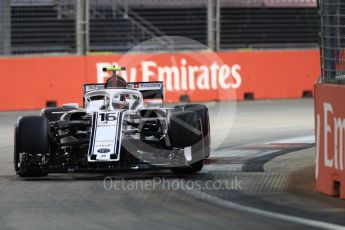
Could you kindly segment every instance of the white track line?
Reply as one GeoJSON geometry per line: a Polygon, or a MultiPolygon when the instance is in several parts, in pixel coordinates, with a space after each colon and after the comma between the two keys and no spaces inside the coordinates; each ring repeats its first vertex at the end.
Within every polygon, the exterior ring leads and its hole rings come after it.
{"type": "Polygon", "coordinates": [[[315,135],[311,135],[309,136],[304,136],[300,137],[292,138],[283,139],[270,142],[266,142],[265,144],[281,143],[288,144],[286,143],[291,143],[295,144],[300,143],[311,144],[315,143],[315,135]]]}
{"type": "MultiPolygon", "coordinates": [[[[189,190],[187,193],[193,197],[193,198],[201,200],[212,203],[219,206],[230,209],[248,213],[262,216],[283,221],[302,225],[321,229],[336,230],[344,230],[345,226],[343,226],[326,222],[309,219],[273,212],[268,211],[248,206],[243,205],[219,198],[215,196],[196,190],[189,190]]],[[[272,142],[267,142],[267,144],[272,143],[315,143],[315,136],[305,136],[304,137],[285,139],[272,142]]]]}
{"type": "Polygon", "coordinates": [[[209,202],[222,207],[227,208],[234,210],[248,213],[262,216],[283,221],[302,225],[321,229],[336,230],[344,230],[345,228],[344,226],[339,225],[326,222],[309,219],[294,216],[267,211],[252,207],[239,204],[226,200],[217,197],[197,190],[188,190],[188,194],[192,196],[193,198],[209,202]]]}

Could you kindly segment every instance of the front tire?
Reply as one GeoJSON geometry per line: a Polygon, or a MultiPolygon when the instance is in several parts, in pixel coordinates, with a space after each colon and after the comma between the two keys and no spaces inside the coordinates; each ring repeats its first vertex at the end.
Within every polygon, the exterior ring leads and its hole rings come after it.
{"type": "Polygon", "coordinates": [[[202,123],[202,127],[204,139],[204,154],[205,158],[209,158],[211,151],[211,146],[210,148],[211,142],[210,127],[209,114],[208,107],[202,104],[184,104],[182,105],[176,105],[174,108],[175,111],[192,111],[196,113],[200,116],[202,123]]]}
{"type": "Polygon", "coordinates": [[[175,167],[171,168],[172,172],[179,174],[189,174],[198,172],[202,170],[204,161],[204,150],[203,146],[204,144],[201,120],[199,115],[197,113],[189,111],[185,111],[181,112],[177,112],[171,115],[170,120],[169,135],[169,139],[172,146],[181,149],[186,148],[190,148],[191,154],[192,159],[187,166],[175,167]]]}
{"type": "Polygon", "coordinates": [[[41,155],[47,154],[49,151],[49,124],[48,120],[44,117],[38,116],[27,116],[19,118],[15,127],[14,154],[14,168],[17,174],[22,177],[37,177],[46,176],[48,173],[43,172],[39,164],[36,160],[41,155]],[[19,154],[22,153],[22,156],[19,154]]]}

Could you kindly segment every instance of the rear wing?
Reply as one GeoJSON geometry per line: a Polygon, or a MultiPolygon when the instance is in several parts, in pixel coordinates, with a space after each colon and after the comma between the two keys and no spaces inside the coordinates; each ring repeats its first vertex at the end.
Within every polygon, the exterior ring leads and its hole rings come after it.
{"type": "Polygon", "coordinates": [[[87,93],[91,91],[97,90],[101,90],[105,88],[105,84],[101,83],[92,83],[90,84],[84,84],[83,87],[83,96],[87,93]]]}
{"type": "MultiPolygon", "coordinates": [[[[129,89],[130,88],[139,90],[142,94],[143,95],[143,99],[159,99],[164,100],[164,85],[162,81],[156,81],[154,82],[130,82],[127,84],[129,89]]],[[[83,87],[83,96],[88,92],[96,90],[100,90],[105,89],[105,84],[99,83],[95,83],[91,84],[84,84],[83,87]]]]}
{"type": "Polygon", "coordinates": [[[139,90],[142,94],[144,99],[160,99],[164,100],[164,85],[162,81],[157,81],[153,82],[130,82],[127,84],[129,89],[130,88],[139,90]]]}

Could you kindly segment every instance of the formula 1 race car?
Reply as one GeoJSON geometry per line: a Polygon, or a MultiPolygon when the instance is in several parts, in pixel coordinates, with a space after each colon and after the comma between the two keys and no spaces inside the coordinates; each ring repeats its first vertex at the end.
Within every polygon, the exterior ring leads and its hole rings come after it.
{"type": "MultiPolygon", "coordinates": [[[[61,107],[46,108],[42,110],[40,115],[20,117],[15,124],[14,167],[17,174],[22,177],[46,176],[50,173],[107,170],[131,170],[158,169],[167,168],[176,173],[192,173],[200,171],[203,167],[204,158],[208,157],[210,153],[210,133],[208,107],[201,104],[192,104],[178,105],[171,108],[163,108],[164,96],[163,82],[131,82],[122,88],[108,88],[103,84],[84,84],[84,105],[82,109],[75,103],[65,104],[61,107]]],[[[113,72],[113,76],[116,76],[116,71],[124,70],[124,67],[110,67],[103,70],[113,72]]]]}

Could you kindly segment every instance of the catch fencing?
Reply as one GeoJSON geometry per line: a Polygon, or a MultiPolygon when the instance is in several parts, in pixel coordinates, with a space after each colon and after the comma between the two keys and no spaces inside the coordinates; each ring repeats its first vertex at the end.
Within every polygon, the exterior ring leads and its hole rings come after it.
{"type": "MultiPolygon", "coordinates": [[[[209,48],[213,50],[272,48],[277,49],[318,47],[319,38],[318,34],[319,20],[316,0],[209,0],[82,0],[0,0],[0,55],[49,54],[76,54],[81,55],[91,53],[126,52],[145,41],[156,38],[142,46],[136,47],[136,51],[168,51],[197,50],[209,48]],[[197,42],[188,42],[184,39],[169,39],[169,36],[185,37],[197,42]]],[[[337,19],[337,13],[333,9],[336,1],[329,0],[324,3],[324,8],[331,16],[325,17],[325,27],[329,24],[326,20],[342,20],[341,16],[337,19]]],[[[335,28],[327,27],[328,36],[338,36],[341,43],[341,39],[338,35],[342,28],[335,28]]],[[[331,58],[333,52],[327,51],[324,56],[331,58]]],[[[333,72],[330,66],[325,69],[333,72]]]]}
{"type": "Polygon", "coordinates": [[[338,83],[342,84],[345,83],[345,2],[340,0],[320,0],[321,18],[321,37],[322,41],[321,48],[322,72],[322,81],[326,83],[338,83]]]}

